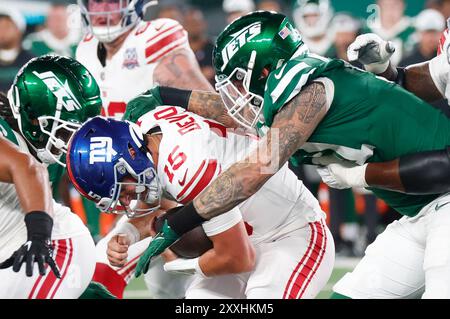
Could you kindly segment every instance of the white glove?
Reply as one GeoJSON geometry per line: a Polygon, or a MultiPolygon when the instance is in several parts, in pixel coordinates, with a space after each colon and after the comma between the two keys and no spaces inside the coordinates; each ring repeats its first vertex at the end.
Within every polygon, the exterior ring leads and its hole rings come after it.
{"type": "Polygon", "coordinates": [[[356,188],[361,188],[368,187],[365,178],[365,173],[367,164],[360,166],[353,166],[351,167],[341,164],[334,163],[329,165],[317,168],[317,171],[321,177],[324,183],[333,188],[339,189],[356,188]]]}
{"type": "Polygon", "coordinates": [[[395,51],[395,47],[392,42],[383,40],[381,37],[373,33],[369,33],[358,36],[352,44],[347,48],[347,56],[350,62],[358,61],[364,65],[366,70],[376,74],[380,74],[386,71],[389,65],[390,59],[395,51]]]}
{"type": "Polygon", "coordinates": [[[203,272],[200,267],[199,262],[199,257],[192,259],[190,259],[178,258],[172,261],[165,263],[163,267],[166,272],[172,272],[187,275],[191,275],[198,274],[205,278],[207,278],[207,277],[203,272]]]}

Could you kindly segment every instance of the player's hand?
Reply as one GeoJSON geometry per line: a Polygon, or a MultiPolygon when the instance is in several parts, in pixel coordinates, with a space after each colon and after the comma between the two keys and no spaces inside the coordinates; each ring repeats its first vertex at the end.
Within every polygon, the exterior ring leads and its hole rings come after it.
{"type": "Polygon", "coordinates": [[[14,272],[19,272],[23,263],[26,263],[26,275],[29,277],[33,276],[33,268],[35,261],[38,265],[40,276],[45,276],[46,273],[45,264],[48,264],[57,278],[61,278],[60,271],[53,258],[53,248],[49,240],[48,241],[36,239],[32,240],[29,240],[16,251],[14,252],[12,256],[0,264],[0,269],[11,267],[14,272]]]}
{"type": "Polygon", "coordinates": [[[321,177],[324,183],[333,188],[339,189],[356,188],[361,188],[368,187],[365,178],[365,174],[367,163],[361,166],[357,165],[353,166],[349,166],[347,165],[334,163],[329,165],[317,168],[317,171],[321,177]]]}
{"type": "Polygon", "coordinates": [[[128,121],[135,122],[143,115],[153,110],[157,107],[163,105],[163,103],[159,91],[159,86],[154,86],[154,87],[139,95],[135,98],[130,101],[127,105],[126,111],[123,117],[123,119],[128,121]]]}
{"type": "Polygon", "coordinates": [[[347,56],[350,62],[358,61],[364,65],[367,71],[377,74],[385,72],[389,65],[391,57],[395,51],[395,47],[392,42],[383,40],[381,37],[373,33],[369,33],[358,36],[352,44],[347,48],[347,56]]]}
{"type": "Polygon", "coordinates": [[[27,228],[27,242],[21,246],[18,250],[14,252],[12,256],[0,264],[0,269],[11,267],[14,272],[19,272],[23,263],[26,263],[26,275],[29,277],[33,276],[34,263],[37,263],[40,275],[43,276],[46,274],[46,269],[45,264],[48,264],[57,278],[61,278],[60,271],[53,257],[53,247],[50,241],[53,224],[53,220],[47,213],[39,211],[27,213],[24,220],[27,228]]]}
{"type": "Polygon", "coordinates": [[[161,254],[164,250],[170,246],[180,238],[179,234],[178,236],[171,228],[165,220],[161,230],[157,234],[150,243],[148,247],[145,251],[141,256],[137,264],[136,269],[135,276],[138,277],[143,273],[147,273],[152,258],[161,254]]]}
{"type": "Polygon", "coordinates": [[[115,267],[124,267],[127,262],[128,254],[128,250],[130,243],[129,237],[125,234],[118,234],[113,236],[108,243],[107,252],[107,257],[110,264],[115,267]]]}

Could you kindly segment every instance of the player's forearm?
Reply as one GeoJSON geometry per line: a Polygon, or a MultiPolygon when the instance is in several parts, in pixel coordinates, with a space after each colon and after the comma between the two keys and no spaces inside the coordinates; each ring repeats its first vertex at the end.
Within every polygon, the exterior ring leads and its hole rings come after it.
{"type": "Polygon", "coordinates": [[[440,194],[450,192],[450,151],[448,148],[444,150],[422,152],[403,156],[398,159],[392,161],[381,163],[369,163],[367,167],[365,175],[366,181],[369,186],[397,191],[412,194],[424,195],[429,194],[440,194]]]}
{"type": "Polygon", "coordinates": [[[368,185],[371,187],[393,190],[404,192],[404,188],[400,178],[399,169],[399,160],[398,159],[391,161],[387,162],[375,163],[368,163],[365,174],[365,179],[368,185]]]}
{"type": "Polygon", "coordinates": [[[394,67],[390,64],[386,71],[378,75],[402,86],[407,90],[419,97],[428,102],[433,102],[443,98],[441,94],[434,83],[429,70],[429,61],[417,64],[411,65],[403,69],[404,74],[400,74],[401,70],[394,67]]]}
{"type": "Polygon", "coordinates": [[[249,244],[248,251],[243,251],[241,252],[234,250],[230,253],[217,252],[214,248],[203,254],[199,259],[199,265],[204,275],[208,277],[230,274],[234,274],[252,271],[255,263],[255,251],[252,245],[249,244]]]}
{"type": "Polygon", "coordinates": [[[182,48],[163,58],[159,61],[154,73],[154,81],[163,86],[171,86],[183,89],[193,89],[198,90],[213,91],[213,88],[207,79],[203,75],[192,51],[182,48]]]}
{"type": "Polygon", "coordinates": [[[24,212],[39,211],[43,211],[53,215],[53,209],[52,196],[47,169],[43,165],[39,163],[28,154],[21,152],[10,142],[0,138],[0,154],[3,154],[0,158],[0,181],[8,183],[14,183],[21,206],[24,212]]]}
{"type": "Polygon", "coordinates": [[[270,177],[277,172],[298,149],[305,143],[326,113],[326,96],[324,84],[319,83],[312,83],[303,89],[302,92],[281,109],[275,117],[272,127],[263,138],[259,141],[258,146],[248,157],[232,166],[208,186],[194,201],[194,205],[199,215],[205,219],[210,219],[231,209],[257,192],[270,177]]]}
{"type": "Polygon", "coordinates": [[[238,128],[239,126],[228,113],[226,108],[219,94],[214,92],[202,91],[192,91],[190,98],[189,97],[188,111],[190,111],[206,118],[214,120],[222,124],[227,127],[232,128],[238,128]]]}
{"type": "Polygon", "coordinates": [[[424,100],[429,102],[433,102],[443,98],[441,94],[437,88],[431,76],[429,66],[429,62],[425,62],[423,63],[417,64],[409,66],[405,69],[405,81],[404,85],[405,89],[413,93],[424,100]]]}

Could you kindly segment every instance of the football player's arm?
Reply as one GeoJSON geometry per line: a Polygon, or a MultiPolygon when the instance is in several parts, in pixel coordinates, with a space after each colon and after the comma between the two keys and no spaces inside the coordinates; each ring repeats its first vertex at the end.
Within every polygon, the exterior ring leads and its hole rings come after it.
{"type": "MultiPolygon", "coordinates": [[[[233,225],[226,228],[213,234],[207,236],[212,242],[213,248],[208,250],[199,257],[191,259],[178,258],[173,254],[172,260],[168,260],[164,266],[165,271],[172,272],[190,273],[191,274],[196,273],[205,277],[209,277],[228,274],[233,274],[252,271],[254,268],[256,260],[256,254],[253,246],[248,237],[242,218],[239,213],[239,220],[235,221],[233,225]]],[[[234,215],[230,220],[234,219],[234,215]]],[[[224,218],[223,222],[227,222],[224,218]]]]}
{"type": "Polygon", "coordinates": [[[199,257],[199,266],[203,274],[208,277],[220,275],[247,272],[252,271],[255,265],[255,250],[247,234],[245,226],[242,220],[240,222],[227,230],[216,235],[209,237],[213,243],[213,249],[211,249],[199,257]]]}
{"type": "Polygon", "coordinates": [[[206,118],[214,120],[230,128],[238,128],[239,126],[228,113],[219,94],[209,91],[189,90],[176,88],[169,86],[155,86],[132,100],[128,103],[126,112],[124,116],[125,120],[135,121],[144,114],[151,111],[157,107],[163,105],[171,105],[180,107],[206,118]]]}
{"type": "Polygon", "coordinates": [[[357,61],[363,64],[367,71],[374,73],[391,81],[395,82],[424,100],[431,102],[441,99],[444,95],[449,69],[449,64],[445,54],[440,55],[427,62],[411,65],[404,68],[395,68],[390,61],[390,58],[395,51],[394,45],[390,42],[384,40],[376,34],[370,33],[358,36],[352,44],[348,47],[347,54],[349,61],[357,61]]]}
{"type": "Polygon", "coordinates": [[[209,91],[213,91],[213,88],[209,82],[202,73],[194,54],[189,48],[183,47],[165,56],[159,60],[154,72],[154,81],[163,86],[171,86],[183,89],[192,89],[209,91]]]}
{"type": "Polygon", "coordinates": [[[27,232],[27,241],[7,259],[0,264],[0,269],[12,267],[13,272],[19,272],[23,264],[26,263],[25,272],[28,277],[33,276],[34,263],[38,263],[39,274],[43,277],[46,273],[45,264],[49,265],[54,274],[57,278],[61,278],[61,274],[53,257],[53,248],[50,243],[53,226],[53,205],[52,194],[47,169],[43,165],[39,163],[30,155],[22,152],[10,142],[0,136],[0,181],[14,184],[21,207],[25,214],[24,220],[27,232]]]}
{"type": "Polygon", "coordinates": [[[168,224],[175,233],[179,235],[183,234],[205,221],[228,211],[257,192],[267,180],[279,170],[286,162],[308,139],[327,112],[327,102],[324,84],[319,83],[312,83],[307,86],[275,115],[272,127],[259,142],[257,148],[244,159],[234,164],[225,171],[207,187],[189,204],[168,218],[168,224]]]}
{"type": "Polygon", "coordinates": [[[47,169],[30,155],[22,152],[10,142],[2,137],[0,137],[0,168],[0,181],[7,183],[14,183],[23,212],[29,212],[38,211],[53,215],[52,194],[50,187],[49,179],[47,169]]]}
{"type": "Polygon", "coordinates": [[[450,147],[443,150],[429,151],[406,155],[391,161],[376,163],[369,163],[362,166],[349,167],[345,167],[339,164],[332,164],[325,168],[319,169],[319,172],[326,183],[333,187],[341,188],[356,187],[372,187],[391,190],[411,194],[423,195],[430,194],[442,194],[450,191],[450,147]],[[323,171],[327,172],[324,179],[323,171]]]}
{"type": "MultiPolygon", "coordinates": [[[[431,65],[435,61],[429,61],[412,65],[403,68],[395,68],[390,64],[387,70],[383,73],[378,75],[395,82],[403,86],[407,90],[426,101],[433,102],[442,99],[444,91],[440,91],[439,87],[434,80],[430,71],[431,65]]],[[[435,59],[441,59],[437,57],[435,59]]]]}

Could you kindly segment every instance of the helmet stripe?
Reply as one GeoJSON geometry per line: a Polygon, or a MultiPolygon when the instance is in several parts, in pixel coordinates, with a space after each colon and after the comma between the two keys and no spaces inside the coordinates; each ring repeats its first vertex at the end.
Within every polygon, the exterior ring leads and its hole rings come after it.
{"type": "Polygon", "coordinates": [[[69,143],[66,158],[67,166],[67,170],[69,177],[69,178],[74,186],[80,194],[89,199],[95,201],[95,199],[87,194],[81,187],[77,182],[72,171],[70,157],[71,154],[70,154],[73,138],[72,139],[69,143]]]}

